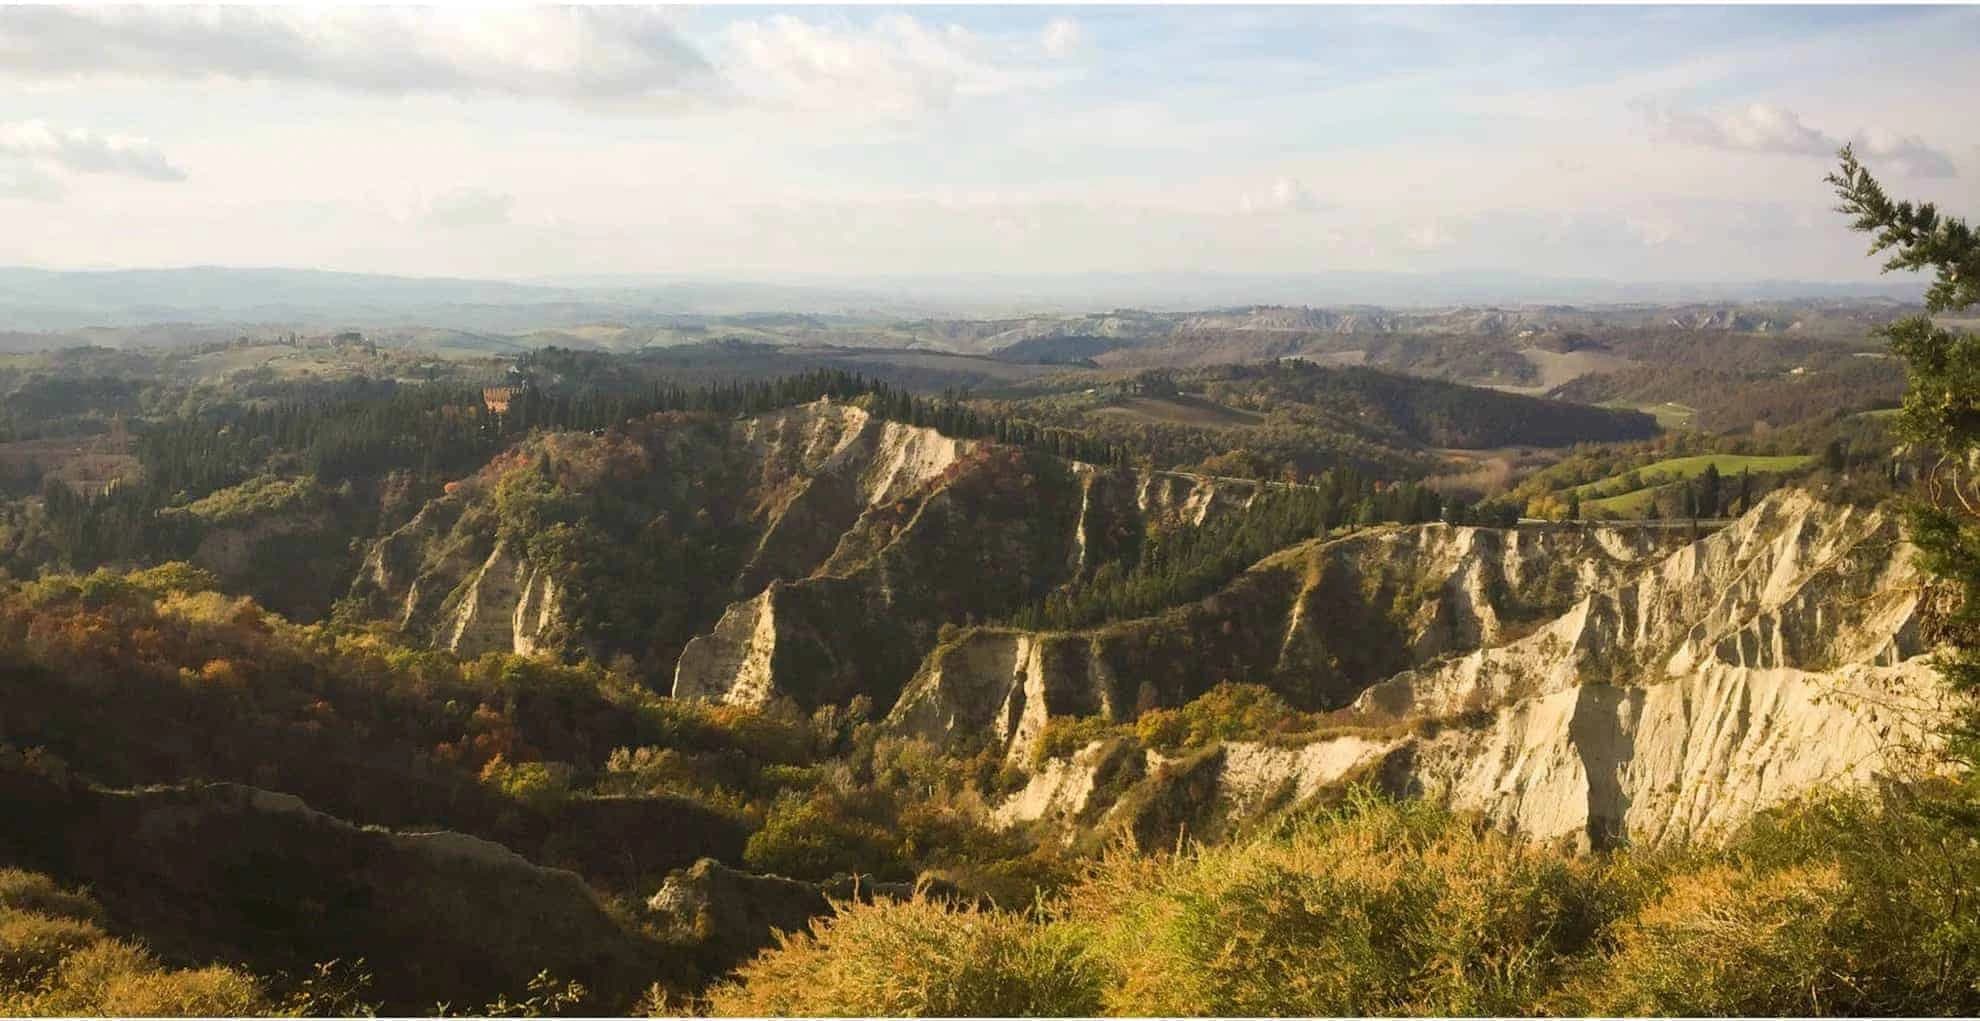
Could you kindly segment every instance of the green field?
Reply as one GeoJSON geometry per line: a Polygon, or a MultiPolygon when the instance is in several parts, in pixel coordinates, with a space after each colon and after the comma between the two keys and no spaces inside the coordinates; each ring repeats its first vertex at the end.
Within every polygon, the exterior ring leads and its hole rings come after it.
{"type": "Polygon", "coordinates": [[[1583,513],[1594,515],[1611,515],[1627,518],[1640,517],[1654,499],[1656,491],[1663,486],[1693,478],[1703,473],[1708,466],[1715,466],[1722,476],[1731,477],[1745,471],[1760,473],[1781,473],[1802,469],[1814,459],[1809,455],[1769,456],[1714,454],[1665,459],[1635,470],[1645,484],[1638,489],[1590,500],[1591,495],[1614,485],[1626,473],[1576,487],[1571,490],[1583,498],[1583,513]]]}
{"type": "Polygon", "coordinates": [[[1697,409],[1675,402],[1663,402],[1637,403],[1625,401],[1604,402],[1599,406],[1638,411],[1652,415],[1661,429],[1671,430],[1689,427],[1697,409]]]}
{"type": "Polygon", "coordinates": [[[1652,486],[1609,498],[1585,501],[1581,506],[1583,515],[1590,518],[1612,517],[1628,519],[1641,518],[1646,514],[1654,500],[1658,487],[1652,486]]]}

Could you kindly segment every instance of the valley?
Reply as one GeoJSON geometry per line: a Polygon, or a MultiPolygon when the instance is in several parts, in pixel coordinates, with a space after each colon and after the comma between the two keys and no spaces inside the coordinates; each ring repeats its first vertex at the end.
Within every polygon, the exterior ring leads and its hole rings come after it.
{"type": "Polygon", "coordinates": [[[1980,233],[1973,227],[1980,6],[1944,5],[682,5],[0,4],[0,662],[0,1018],[1341,1018],[1980,1017],[1980,233]]]}
{"type": "MultiPolygon", "coordinates": [[[[1707,331],[1767,363],[1778,319],[1679,312],[1403,313],[1257,309],[1170,317],[1120,314],[1071,339],[1056,320],[917,325],[947,347],[822,347],[767,319],[754,335],[617,353],[557,345],[494,355],[355,334],[34,353],[0,361],[7,438],[0,445],[1,776],[12,799],[61,824],[0,838],[23,889],[87,889],[100,940],[142,941],[170,981],[258,1013],[284,1002],[327,1010],[529,1003],[531,1012],[768,1009],[779,930],[827,936],[867,918],[988,919],[1022,940],[1074,917],[1133,853],[1255,854],[1289,825],[1326,841],[1408,810],[1439,832],[1620,868],[1692,848],[1741,847],[1756,825],[1811,799],[1944,772],[1957,701],[1936,672],[1946,591],[1919,570],[1892,495],[1926,468],[1875,409],[1778,401],[1778,426],[1723,425],[1729,405],[1618,401],[1657,361],[1628,351],[1706,351],[1665,331],[1707,331]],[[1568,328],[1614,332],[1555,343],[1568,328]]],[[[1744,389],[1791,386],[1741,368],[1744,389]]],[[[1807,343],[1847,352],[1847,332],[1807,343]]]]}

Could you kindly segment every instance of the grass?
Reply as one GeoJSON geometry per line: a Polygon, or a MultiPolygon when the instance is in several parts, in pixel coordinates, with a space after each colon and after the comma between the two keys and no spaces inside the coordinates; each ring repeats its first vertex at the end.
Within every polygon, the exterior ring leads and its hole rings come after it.
{"type": "Polygon", "coordinates": [[[1786,473],[1806,467],[1814,459],[1809,455],[1780,455],[1774,456],[1723,454],[1709,454],[1665,459],[1633,471],[1646,484],[1636,489],[1590,499],[1617,484],[1628,472],[1572,488],[1583,500],[1583,513],[1612,515],[1625,518],[1641,516],[1651,505],[1659,487],[1700,476],[1708,466],[1715,466],[1721,476],[1729,478],[1747,470],[1756,473],[1786,473]]]}
{"type": "Polygon", "coordinates": [[[1581,504],[1583,515],[1590,517],[1612,517],[1629,519],[1643,517],[1654,502],[1658,487],[1645,487],[1614,497],[1596,500],[1586,500],[1581,504]]]}

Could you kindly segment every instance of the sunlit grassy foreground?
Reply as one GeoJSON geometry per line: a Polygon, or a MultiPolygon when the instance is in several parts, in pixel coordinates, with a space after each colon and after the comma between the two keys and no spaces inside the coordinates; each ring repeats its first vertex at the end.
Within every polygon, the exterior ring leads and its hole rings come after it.
{"type": "Polygon", "coordinates": [[[1334,810],[1310,813],[1243,842],[1171,855],[1111,854],[1063,894],[1020,913],[951,906],[928,900],[848,906],[815,935],[789,938],[711,993],[714,1014],[959,1015],[1969,1014],[1980,1008],[1980,855],[1956,794],[1880,806],[1844,799],[1804,805],[1759,821],[1727,849],[1578,857],[1492,832],[1419,802],[1395,803],[1356,793],[1334,810]]]}

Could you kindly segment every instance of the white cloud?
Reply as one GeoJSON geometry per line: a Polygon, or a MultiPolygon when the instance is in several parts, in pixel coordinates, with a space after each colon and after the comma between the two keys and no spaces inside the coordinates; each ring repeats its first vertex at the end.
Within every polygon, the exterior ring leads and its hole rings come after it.
{"type": "Polygon", "coordinates": [[[1879,167],[1887,166],[1899,174],[1921,177],[1952,177],[1957,173],[1949,157],[1943,152],[1928,145],[1916,136],[1902,136],[1888,132],[1871,130],[1859,133],[1853,141],[1858,155],[1871,165],[1879,167]]]}
{"type": "MultiPolygon", "coordinates": [[[[1832,158],[1845,141],[1803,123],[1795,112],[1763,102],[1711,114],[1679,111],[1652,102],[1640,101],[1631,105],[1647,123],[1654,140],[1735,151],[1780,153],[1832,158]]],[[[1951,159],[1916,136],[1902,135],[1874,128],[1859,131],[1849,140],[1870,162],[1879,162],[1901,175],[1945,178],[1956,174],[1951,159]]]]}
{"type": "Polygon", "coordinates": [[[1035,36],[980,36],[962,27],[896,13],[863,23],[783,14],[730,22],[705,54],[677,32],[666,10],[620,6],[469,9],[368,7],[0,6],[0,77],[39,83],[103,80],[264,82],[318,86],[352,93],[391,96],[423,94],[543,99],[591,107],[687,109],[752,100],[774,108],[839,109],[901,114],[945,107],[960,98],[1001,94],[1060,81],[1068,72],[1061,65],[1084,45],[1085,31],[1074,19],[1053,19],[1035,36]]]}
{"type": "Polygon", "coordinates": [[[1297,179],[1282,176],[1274,180],[1268,188],[1256,194],[1248,193],[1240,197],[1239,208],[1242,213],[1251,214],[1286,212],[1311,212],[1326,209],[1328,204],[1318,199],[1297,179]]]}
{"type": "Polygon", "coordinates": [[[454,228],[497,225],[510,222],[514,196],[473,188],[462,188],[433,197],[427,204],[422,220],[431,227],[454,228]]]}
{"type": "Polygon", "coordinates": [[[17,199],[49,201],[60,197],[63,191],[59,182],[33,165],[23,161],[0,162],[0,199],[17,199]]]}
{"type": "Polygon", "coordinates": [[[304,82],[369,93],[463,93],[582,100],[618,101],[677,96],[707,87],[709,68],[701,56],[678,36],[661,11],[626,7],[539,7],[516,9],[467,9],[172,7],[8,7],[0,8],[0,74],[23,79],[107,78],[304,82]]]}
{"type": "Polygon", "coordinates": [[[123,175],[155,181],[179,181],[185,179],[185,173],[170,162],[162,152],[148,141],[119,135],[100,135],[81,128],[56,128],[39,119],[0,125],[0,154],[37,161],[73,172],[123,175]]]}
{"type": "Polygon", "coordinates": [[[1833,155],[1840,145],[1821,132],[1806,125],[1791,111],[1764,103],[1755,103],[1730,111],[1711,114],[1684,112],[1647,102],[1635,104],[1637,111],[1648,122],[1653,138],[1662,141],[1741,151],[1774,152],[1824,156],[1833,155]]]}
{"type": "Polygon", "coordinates": [[[1047,55],[1054,58],[1065,58],[1077,52],[1084,44],[1084,30],[1078,21],[1064,17],[1052,19],[1043,29],[1040,40],[1042,48],[1047,55]]]}
{"type": "Polygon", "coordinates": [[[958,25],[932,26],[907,15],[884,16],[863,27],[817,23],[786,15],[736,22],[725,31],[723,70],[733,88],[764,103],[808,109],[851,109],[894,115],[909,115],[949,106],[960,98],[990,96],[1034,88],[1057,79],[1052,72],[1024,66],[1018,54],[1004,50],[958,25]]]}

